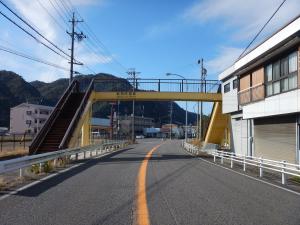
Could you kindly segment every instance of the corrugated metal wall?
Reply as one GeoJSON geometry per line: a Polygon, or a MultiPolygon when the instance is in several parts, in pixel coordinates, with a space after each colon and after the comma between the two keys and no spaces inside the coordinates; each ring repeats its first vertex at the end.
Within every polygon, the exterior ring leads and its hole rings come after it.
{"type": "Polygon", "coordinates": [[[269,159],[280,160],[286,160],[292,163],[296,163],[296,116],[290,115],[285,116],[281,116],[277,117],[254,119],[254,155],[258,157],[262,156],[269,159]]]}

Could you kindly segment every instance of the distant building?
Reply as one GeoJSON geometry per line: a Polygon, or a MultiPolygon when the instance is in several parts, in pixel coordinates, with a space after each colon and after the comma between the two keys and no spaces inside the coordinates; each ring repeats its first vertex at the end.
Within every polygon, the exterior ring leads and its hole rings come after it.
{"type": "Polygon", "coordinates": [[[184,131],[181,127],[177,127],[179,126],[175,124],[163,124],[161,130],[163,138],[164,137],[170,137],[170,130],[171,132],[172,137],[177,138],[183,138],[184,136],[184,131]]]}
{"type": "MultiPolygon", "coordinates": [[[[136,116],[134,117],[135,125],[135,134],[143,134],[143,129],[146,128],[154,127],[154,119],[152,118],[146,117],[136,116]]],[[[133,117],[131,116],[120,116],[119,118],[119,122],[120,130],[119,128],[120,135],[124,136],[128,136],[131,135],[132,129],[132,125],[133,117]]]]}
{"type": "Polygon", "coordinates": [[[91,129],[93,137],[95,137],[108,138],[110,134],[111,129],[110,120],[111,119],[105,118],[92,118],[91,121],[91,129]]]}
{"type": "Polygon", "coordinates": [[[25,133],[36,134],[42,127],[43,126],[50,115],[54,108],[52,107],[41,105],[23,103],[21,104],[16,106],[10,109],[10,133],[15,134],[21,134],[25,133]]]}
{"type": "Polygon", "coordinates": [[[143,130],[143,134],[145,137],[149,137],[156,138],[162,137],[162,133],[160,128],[156,128],[152,127],[150,128],[144,128],[143,130]]]}

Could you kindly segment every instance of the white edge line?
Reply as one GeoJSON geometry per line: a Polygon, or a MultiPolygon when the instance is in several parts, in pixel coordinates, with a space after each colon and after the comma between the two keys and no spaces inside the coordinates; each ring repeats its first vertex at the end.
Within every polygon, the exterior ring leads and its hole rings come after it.
{"type": "MultiPolygon", "coordinates": [[[[209,161],[202,158],[196,156],[196,157],[195,158],[199,160],[203,161],[209,164],[222,168],[232,172],[251,179],[268,185],[285,191],[292,193],[298,196],[300,196],[300,193],[284,187],[271,183],[261,179],[256,178],[252,176],[242,173],[239,172],[232,169],[226,167],[209,161]]],[[[196,155],[194,155],[187,151],[183,148],[188,154],[195,156],[196,155]]]]}
{"type": "Polygon", "coordinates": [[[63,170],[59,171],[47,176],[37,180],[33,182],[21,187],[16,190],[10,192],[0,197],[0,201],[1,201],[13,195],[16,195],[17,193],[29,188],[37,184],[43,182],[41,181],[45,181],[58,175],[68,171],[84,164],[94,159],[98,159],[117,152],[126,149],[124,148],[111,152],[105,153],[105,154],[94,157],[91,158],[84,162],[80,163],[78,163],[70,167],[63,170]]]}

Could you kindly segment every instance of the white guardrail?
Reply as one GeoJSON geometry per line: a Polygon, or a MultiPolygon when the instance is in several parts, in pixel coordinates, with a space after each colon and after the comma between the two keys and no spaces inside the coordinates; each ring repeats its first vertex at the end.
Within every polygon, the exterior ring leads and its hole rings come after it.
{"type": "Polygon", "coordinates": [[[243,166],[243,171],[247,171],[246,170],[247,165],[257,167],[259,170],[259,177],[263,177],[264,170],[267,170],[277,172],[281,174],[281,182],[284,186],[286,183],[286,176],[289,175],[297,177],[300,177],[300,164],[295,164],[289,163],[284,160],[282,161],[278,161],[262,158],[264,157],[257,157],[241,155],[230,152],[221,151],[214,149],[206,149],[204,150],[198,147],[183,141],[182,145],[184,149],[191,153],[196,155],[201,152],[206,153],[213,156],[214,161],[215,163],[217,158],[220,158],[221,164],[223,164],[225,159],[226,160],[230,161],[230,167],[233,168],[234,163],[238,163],[243,166]]]}
{"type": "Polygon", "coordinates": [[[87,158],[86,157],[86,153],[89,153],[89,157],[98,156],[101,154],[106,154],[106,153],[115,151],[115,150],[123,148],[128,145],[128,141],[107,141],[107,142],[100,144],[83,147],[79,148],[67,149],[53,152],[38,154],[36,155],[26,156],[14,159],[2,161],[0,163],[0,174],[20,170],[20,176],[22,176],[22,169],[37,164],[40,166],[40,172],[42,169],[42,164],[49,161],[53,161],[53,166],[56,167],[56,160],[60,158],[69,157],[71,159],[78,160],[80,154],[83,154],[83,159],[87,158]]]}

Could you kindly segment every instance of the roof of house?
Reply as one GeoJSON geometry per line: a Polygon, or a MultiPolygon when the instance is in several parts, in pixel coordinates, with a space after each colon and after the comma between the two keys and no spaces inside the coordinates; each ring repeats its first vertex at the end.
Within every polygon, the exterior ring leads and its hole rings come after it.
{"type": "Polygon", "coordinates": [[[18,105],[11,108],[16,108],[27,107],[31,107],[35,108],[46,109],[51,110],[55,108],[53,107],[44,105],[34,104],[26,103],[22,103],[18,105]]]}
{"type": "Polygon", "coordinates": [[[300,15],[297,16],[297,17],[292,20],[287,24],[278,30],[268,38],[261,43],[238,60],[231,66],[219,75],[219,80],[223,80],[229,77],[234,73],[248,64],[259,57],[266,52],[277,46],[279,44],[283,42],[293,35],[300,31],[300,15]]]}

